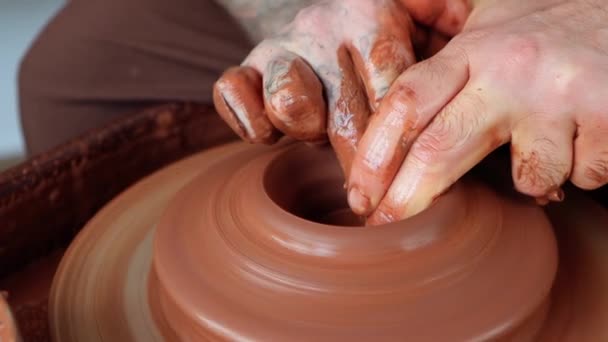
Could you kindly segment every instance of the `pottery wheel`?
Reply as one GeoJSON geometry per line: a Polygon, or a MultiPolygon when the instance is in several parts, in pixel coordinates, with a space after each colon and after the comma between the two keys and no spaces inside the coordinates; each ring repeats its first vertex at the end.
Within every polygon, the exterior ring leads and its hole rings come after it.
{"type": "MultiPolygon", "coordinates": [[[[606,331],[595,324],[608,316],[600,304],[607,303],[605,295],[599,303],[571,300],[583,296],[589,286],[579,282],[574,288],[561,269],[557,274],[557,249],[551,225],[541,209],[502,198],[483,186],[472,182],[457,185],[425,212],[409,220],[379,227],[365,227],[348,212],[339,168],[330,151],[292,144],[269,148],[237,143],[209,150],[165,168],[133,186],[102,209],[77,236],[64,257],[54,281],[49,308],[51,332],[56,341],[273,340],[413,340],[417,341],[512,340],[523,341],[550,338],[560,329],[559,336],[598,336],[606,331]],[[596,310],[594,318],[579,322],[566,316],[577,309],[596,310]]],[[[592,270],[593,281],[608,284],[607,271],[592,270]]],[[[585,255],[588,263],[602,257],[593,253],[585,255]]],[[[579,256],[575,245],[567,256],[579,256]]]]}

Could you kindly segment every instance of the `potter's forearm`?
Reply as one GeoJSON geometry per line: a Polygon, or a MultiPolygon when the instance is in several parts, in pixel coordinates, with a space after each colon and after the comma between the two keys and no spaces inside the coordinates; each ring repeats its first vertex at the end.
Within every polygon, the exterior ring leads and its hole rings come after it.
{"type": "Polygon", "coordinates": [[[308,6],[318,0],[217,0],[241,25],[246,31],[249,36],[254,42],[258,42],[276,32],[294,18],[300,9],[308,6]]]}

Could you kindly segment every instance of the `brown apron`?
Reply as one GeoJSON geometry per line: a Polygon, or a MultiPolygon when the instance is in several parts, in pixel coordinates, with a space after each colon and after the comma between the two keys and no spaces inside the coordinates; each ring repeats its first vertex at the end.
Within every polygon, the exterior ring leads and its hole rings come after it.
{"type": "Polygon", "coordinates": [[[153,105],[176,101],[182,102],[211,103],[212,84],[227,67],[240,64],[252,47],[234,20],[221,7],[210,0],[71,0],[48,24],[33,43],[22,62],[19,74],[19,99],[22,125],[29,155],[37,154],[66,141],[85,131],[102,125],[115,117],[153,105]]]}

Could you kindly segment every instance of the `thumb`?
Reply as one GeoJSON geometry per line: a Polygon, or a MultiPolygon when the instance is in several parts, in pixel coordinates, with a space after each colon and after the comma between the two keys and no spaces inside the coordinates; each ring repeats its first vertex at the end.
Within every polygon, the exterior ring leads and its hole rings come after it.
{"type": "Polygon", "coordinates": [[[469,0],[399,0],[406,8],[415,21],[423,25],[431,27],[441,33],[452,37],[461,31],[472,9],[469,0]]]}

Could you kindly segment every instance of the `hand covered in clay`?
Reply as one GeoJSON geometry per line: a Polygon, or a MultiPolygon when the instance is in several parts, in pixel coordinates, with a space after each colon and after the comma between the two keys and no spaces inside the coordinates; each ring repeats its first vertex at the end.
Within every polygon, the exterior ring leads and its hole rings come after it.
{"type": "Polygon", "coordinates": [[[242,139],[255,143],[274,143],[282,134],[307,142],[323,142],[329,138],[343,169],[347,175],[358,142],[372,114],[394,80],[407,68],[416,62],[415,47],[430,50],[442,45],[442,36],[451,36],[460,31],[470,10],[466,0],[404,0],[400,1],[378,0],[323,1],[302,10],[293,21],[275,36],[261,42],[240,66],[228,69],[216,83],[214,89],[214,103],[220,115],[242,139]],[[427,25],[428,31],[417,29],[417,25],[427,25]]]}
{"type": "Polygon", "coordinates": [[[406,70],[391,87],[361,140],[357,154],[354,159],[349,182],[349,203],[358,214],[370,215],[368,223],[379,224],[405,218],[423,210],[458,179],[498,146],[511,142],[512,176],[517,190],[543,202],[562,200],[563,196],[560,186],[568,179],[583,189],[594,189],[608,182],[608,0],[539,1],[515,0],[482,0],[481,4],[473,10],[461,34],[457,35],[436,55],[406,70]]]}

